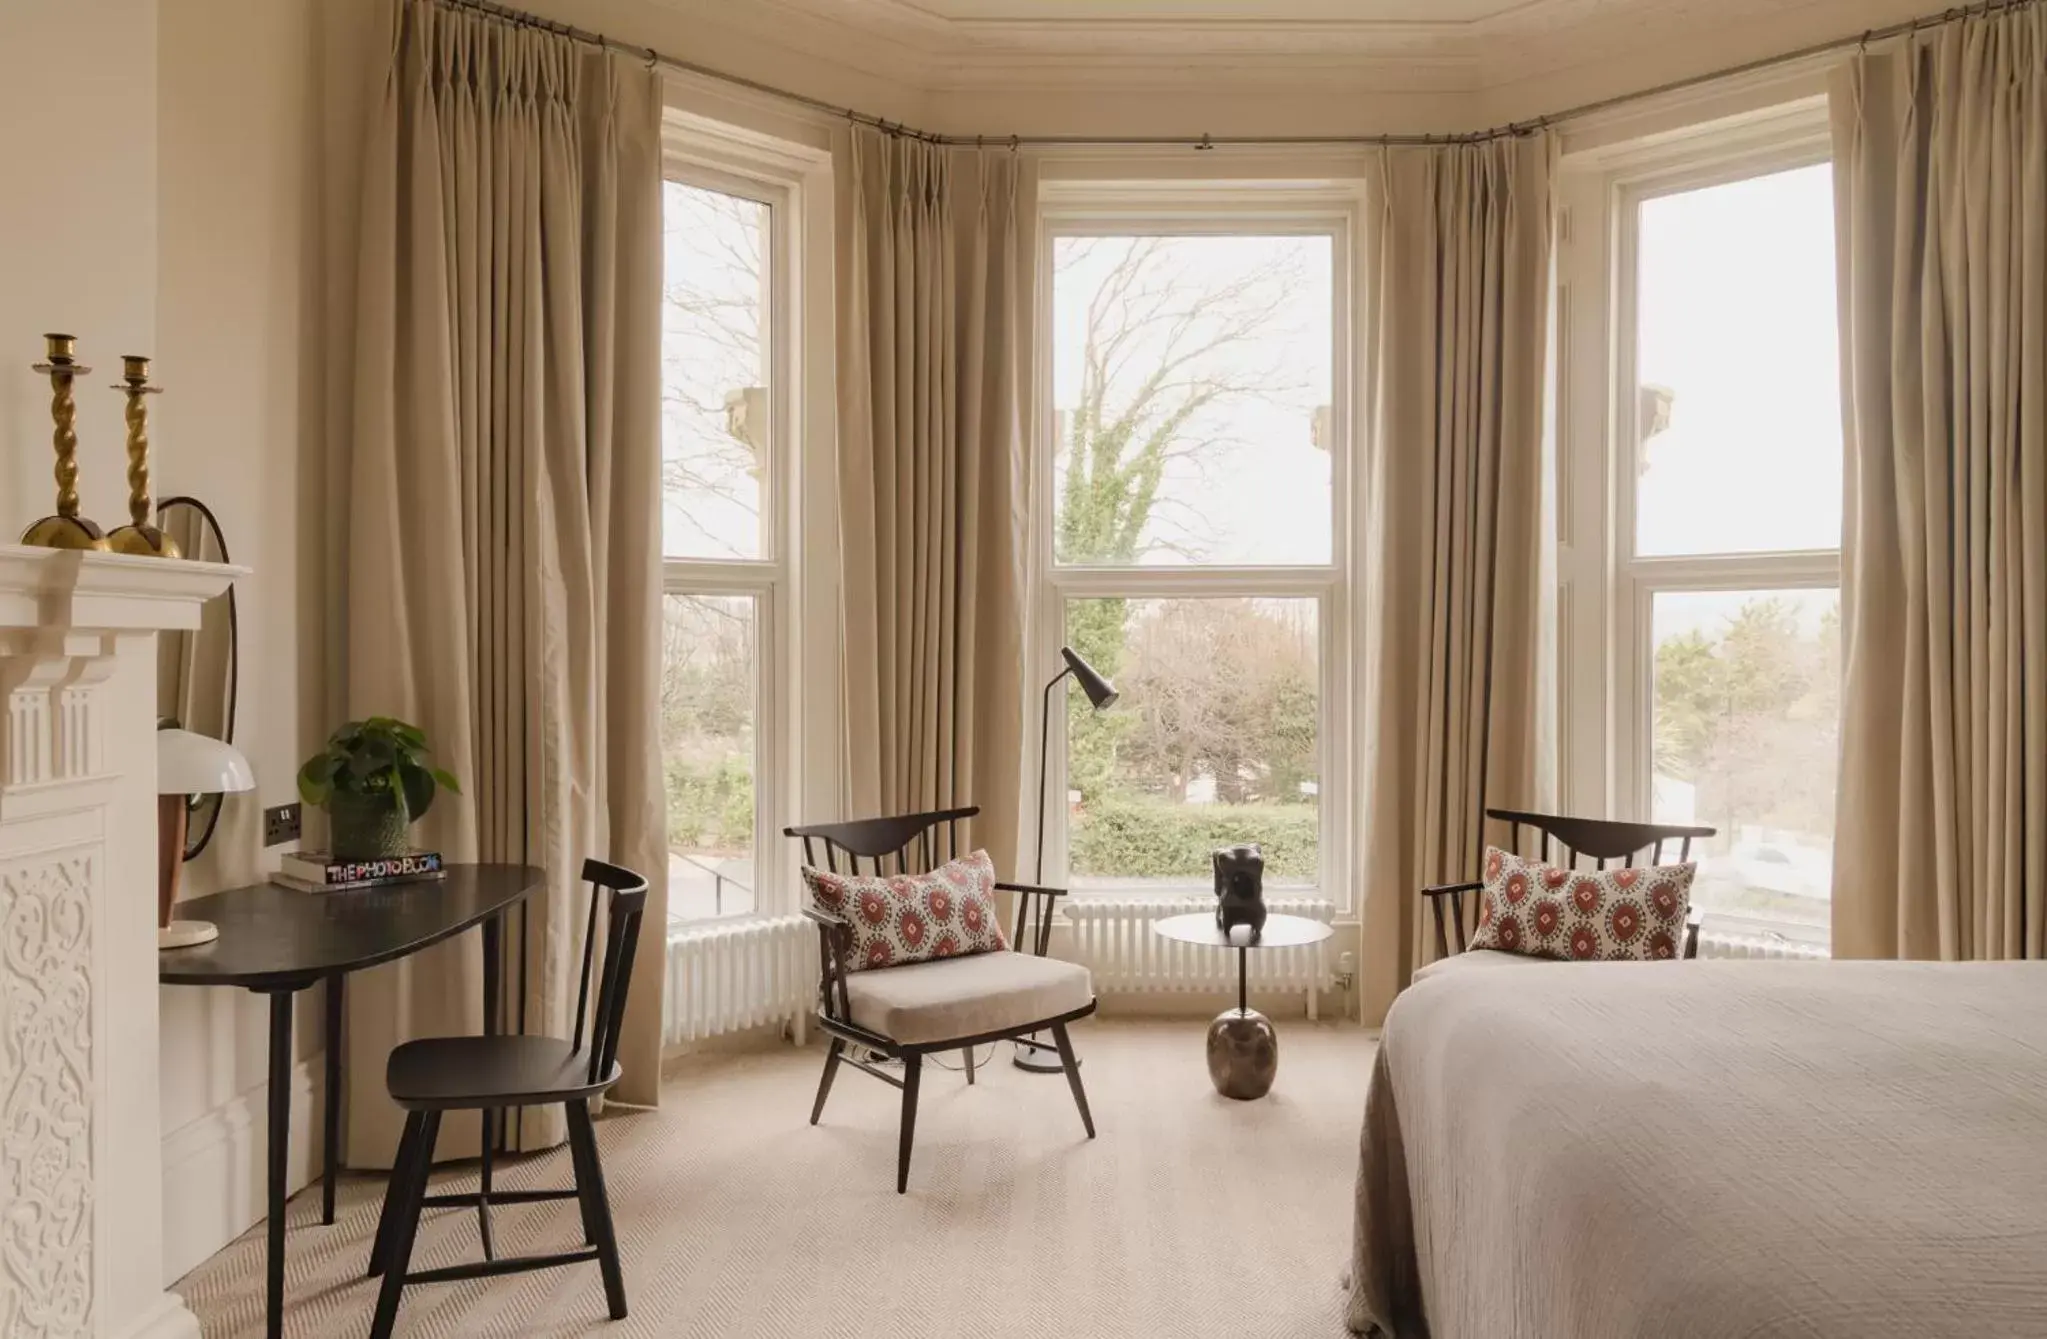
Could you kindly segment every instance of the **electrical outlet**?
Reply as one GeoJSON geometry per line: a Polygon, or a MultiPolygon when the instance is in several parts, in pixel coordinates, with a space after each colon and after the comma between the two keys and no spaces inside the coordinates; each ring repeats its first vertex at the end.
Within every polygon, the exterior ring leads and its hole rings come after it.
{"type": "Polygon", "coordinates": [[[267,848],[298,840],[301,836],[302,824],[302,806],[298,801],[267,808],[264,812],[264,846],[267,848]]]}

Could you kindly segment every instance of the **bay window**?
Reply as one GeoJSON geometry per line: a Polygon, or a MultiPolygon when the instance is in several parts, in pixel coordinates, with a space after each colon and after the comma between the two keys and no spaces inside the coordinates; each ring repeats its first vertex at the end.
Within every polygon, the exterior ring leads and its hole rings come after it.
{"type": "Polygon", "coordinates": [[[1044,405],[1036,566],[1041,575],[1034,664],[1056,666],[1059,646],[1070,645],[1119,687],[1120,702],[1099,714],[1076,692],[1054,707],[1047,875],[1081,897],[1180,894],[1210,887],[1209,852],[1242,840],[1264,846],[1268,888],[1327,891],[1340,905],[1344,696],[1340,690],[1349,589],[1346,532],[1348,209],[1334,199],[1296,200],[1279,209],[1197,190],[1138,198],[1110,187],[1071,185],[1046,191],[1044,405]]]}
{"type": "Polygon", "coordinates": [[[1693,900],[1706,913],[1705,936],[1752,936],[1822,946],[1828,937],[1839,716],[1842,465],[1832,180],[1822,114],[1788,111],[1779,130],[1720,147],[1710,137],[1582,178],[1570,195],[1565,271],[1564,523],[1566,720],[1575,807],[1596,813],[1600,787],[1617,815],[1713,826],[1718,835],[1693,849],[1700,862],[1693,900]]]}

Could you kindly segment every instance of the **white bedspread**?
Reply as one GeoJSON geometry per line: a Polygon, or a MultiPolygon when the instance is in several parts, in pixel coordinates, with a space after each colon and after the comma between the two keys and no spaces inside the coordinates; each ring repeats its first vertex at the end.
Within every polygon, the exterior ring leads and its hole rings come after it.
{"type": "Polygon", "coordinates": [[[1470,955],[1420,979],[1390,1011],[1369,1092],[1358,1181],[1350,1323],[1404,1339],[1858,1339],[2047,1337],[2047,964],[1778,963],[1536,964],[1470,955]]]}

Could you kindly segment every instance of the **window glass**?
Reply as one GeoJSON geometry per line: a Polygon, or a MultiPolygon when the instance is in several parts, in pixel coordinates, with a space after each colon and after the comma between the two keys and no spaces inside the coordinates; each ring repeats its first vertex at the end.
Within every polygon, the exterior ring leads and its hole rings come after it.
{"type": "Polygon", "coordinates": [[[1053,337],[1055,435],[1054,554],[1059,563],[1115,565],[1320,565],[1332,562],[1331,424],[1333,324],[1333,241],[1324,236],[1118,236],[1060,237],[1054,242],[1053,337]]]}
{"type": "Polygon", "coordinates": [[[670,558],[755,559],[764,557],[761,518],[771,399],[768,349],[770,206],[738,196],[670,180],[664,196],[665,282],[663,313],[663,552],[670,558]]]}
{"type": "Polygon", "coordinates": [[[1639,450],[1635,550],[1641,556],[1834,549],[1840,545],[1843,467],[1831,165],[1822,164],[1644,200],[1640,207],[1636,333],[1639,450]]]}
{"type": "Polygon", "coordinates": [[[757,600],[752,596],[669,595],[664,599],[660,727],[668,825],[670,922],[684,922],[753,912],[755,908],[755,790],[757,699],[757,600]]]}
{"type": "Polygon", "coordinates": [[[1693,903],[1721,918],[1783,924],[1825,932],[1829,923],[1840,694],[1840,608],[1835,590],[1663,591],[1653,597],[1654,683],[1653,770],[1654,818],[1659,821],[1713,826],[1718,835],[1693,849],[1700,863],[1693,903]]]}
{"type": "Polygon", "coordinates": [[[1268,888],[1312,888],[1318,883],[1321,724],[1317,602],[1309,598],[1074,598],[1065,605],[1070,645],[1117,685],[1119,702],[1099,714],[1079,690],[1067,693],[1070,870],[1075,891],[1121,895],[1212,890],[1210,853],[1220,846],[1253,841],[1264,847],[1268,888]]]}

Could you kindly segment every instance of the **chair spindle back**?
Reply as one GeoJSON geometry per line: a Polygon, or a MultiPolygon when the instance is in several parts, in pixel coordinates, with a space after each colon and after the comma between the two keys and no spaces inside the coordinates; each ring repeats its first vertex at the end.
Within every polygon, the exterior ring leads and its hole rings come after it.
{"type": "MultiPolygon", "coordinates": [[[[1603,871],[1617,860],[1631,868],[1645,855],[1647,865],[1664,864],[1671,844],[1676,843],[1675,864],[1690,860],[1693,841],[1717,835],[1713,827],[1607,820],[1488,808],[1486,818],[1506,825],[1509,835],[1503,849],[1544,863],[1577,870],[1584,861],[1603,871]]],[[[1439,956],[1448,956],[1453,935],[1456,953],[1465,951],[1475,930],[1482,892],[1477,885],[1459,885],[1431,899],[1439,956]]],[[[1696,950],[1688,939],[1686,957],[1696,950]]]]}
{"type": "Polygon", "coordinates": [[[923,874],[972,850],[961,839],[961,824],[979,815],[978,805],[909,815],[873,818],[786,828],[783,835],[800,840],[806,865],[837,874],[877,876],[923,874]]]}
{"type": "Polygon", "coordinates": [[[581,879],[590,885],[590,899],[583,940],[575,1021],[572,1044],[577,1052],[583,1051],[586,1018],[590,1024],[588,1082],[595,1084],[614,1064],[648,890],[645,878],[627,869],[594,859],[585,859],[581,879]],[[605,943],[594,1015],[588,1013],[591,974],[599,924],[600,903],[608,903],[603,917],[605,943]]]}

